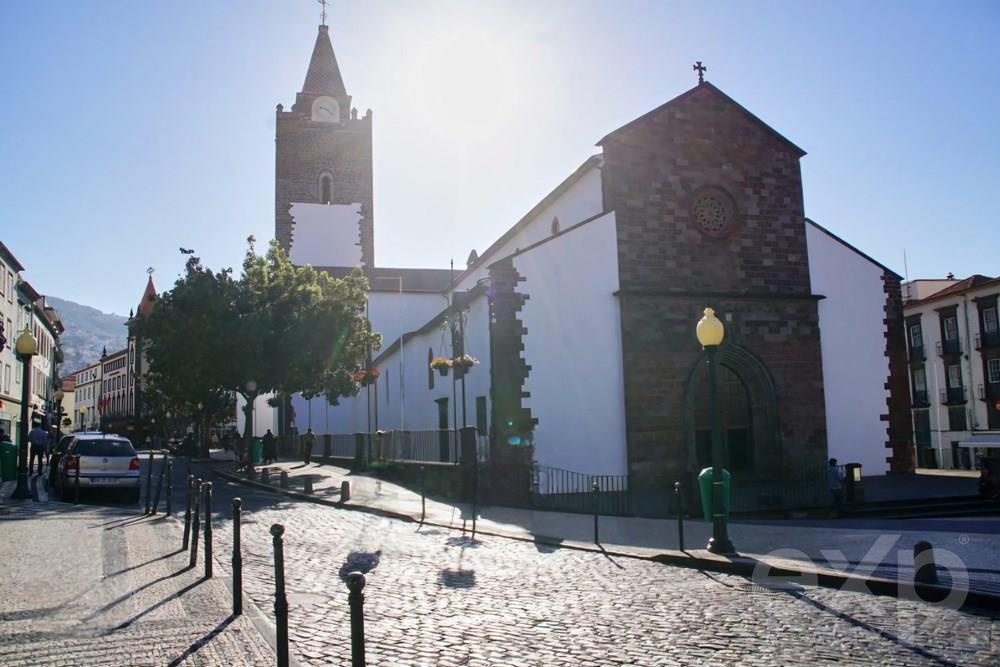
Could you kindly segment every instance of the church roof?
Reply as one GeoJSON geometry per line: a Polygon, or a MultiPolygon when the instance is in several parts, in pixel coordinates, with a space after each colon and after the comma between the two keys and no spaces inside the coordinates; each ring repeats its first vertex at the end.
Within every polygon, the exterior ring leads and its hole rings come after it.
{"type": "Polygon", "coordinates": [[[644,114],[604,136],[596,145],[602,145],[617,134],[629,129],[659,113],[670,106],[678,104],[700,90],[707,89],[732,105],[751,120],[788,147],[800,157],[804,156],[806,152],[786,138],[744,107],[709,82],[703,82],[654,109],[644,114]]]}
{"type": "MultiPolygon", "coordinates": [[[[377,267],[366,271],[371,291],[386,292],[398,292],[400,288],[399,278],[402,278],[402,292],[428,292],[439,293],[445,290],[451,282],[451,277],[458,274],[448,269],[402,268],[377,267]]],[[[326,267],[316,266],[316,270],[323,271],[334,277],[343,277],[349,275],[354,269],[350,267],[326,267]]]]}
{"type": "Polygon", "coordinates": [[[305,81],[301,92],[305,94],[343,96],[347,95],[329,35],[328,26],[320,25],[305,81]]]}
{"type": "Polygon", "coordinates": [[[821,225],[807,217],[804,221],[847,248],[851,250],[871,263],[894,276],[898,279],[902,279],[902,276],[871,257],[821,225]]]}
{"type": "Polygon", "coordinates": [[[141,317],[147,317],[152,310],[157,295],[151,274],[147,279],[147,284],[140,302],[138,306],[138,315],[141,317]]]}

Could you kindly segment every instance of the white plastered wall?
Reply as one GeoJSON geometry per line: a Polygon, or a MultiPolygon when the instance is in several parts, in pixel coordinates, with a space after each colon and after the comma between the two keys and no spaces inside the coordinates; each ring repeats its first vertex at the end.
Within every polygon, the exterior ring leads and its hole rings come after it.
{"type": "Polygon", "coordinates": [[[519,315],[526,330],[523,357],[531,369],[524,388],[531,395],[524,401],[538,422],[534,433],[535,458],[540,464],[587,474],[627,474],[621,333],[619,303],[614,293],[619,289],[615,213],[611,213],[513,258],[516,270],[525,280],[518,285],[518,291],[529,295],[519,315]]]}
{"type": "Polygon", "coordinates": [[[885,354],[886,337],[885,314],[886,296],[882,278],[885,270],[807,221],[806,232],[812,292],[826,297],[818,302],[829,456],[842,463],[861,462],[863,475],[877,475],[888,472],[887,423],[880,418],[887,410],[888,391],[884,388],[889,376],[888,360],[885,354]]]}

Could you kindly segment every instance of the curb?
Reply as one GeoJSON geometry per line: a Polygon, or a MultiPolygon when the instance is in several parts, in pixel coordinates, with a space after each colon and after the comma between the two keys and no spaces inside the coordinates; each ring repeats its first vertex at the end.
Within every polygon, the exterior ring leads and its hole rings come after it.
{"type": "MultiPolygon", "coordinates": [[[[932,604],[946,600],[952,592],[950,587],[935,584],[917,583],[843,573],[834,570],[804,567],[798,568],[775,564],[745,556],[706,558],[686,552],[672,551],[649,555],[617,550],[576,542],[568,542],[542,536],[527,537],[486,530],[477,530],[477,534],[617,557],[649,561],[677,567],[735,575],[752,579],[763,572],[767,580],[763,585],[786,584],[788,579],[806,580],[808,584],[829,588],[907,599],[932,604]]],[[[212,474],[236,483],[312,503],[449,530],[459,530],[453,526],[430,521],[421,522],[408,514],[361,505],[334,501],[244,478],[230,471],[212,470],[212,474]]],[[[969,589],[966,593],[958,609],[1000,609],[1000,595],[984,591],[969,589]]],[[[778,591],[788,586],[773,585],[778,591]]]]}

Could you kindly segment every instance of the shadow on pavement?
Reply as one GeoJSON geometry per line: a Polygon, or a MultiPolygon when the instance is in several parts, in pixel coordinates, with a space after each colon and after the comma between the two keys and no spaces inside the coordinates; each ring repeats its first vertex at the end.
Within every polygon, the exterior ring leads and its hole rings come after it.
{"type": "Polygon", "coordinates": [[[107,577],[113,577],[145,566],[187,551],[186,549],[177,549],[177,550],[147,561],[105,575],[107,577]]]}
{"type": "Polygon", "coordinates": [[[208,633],[191,644],[183,653],[168,664],[168,667],[176,667],[181,664],[188,658],[194,654],[210,641],[226,629],[237,617],[231,614],[230,616],[208,633]]]}
{"type": "MultiPolygon", "coordinates": [[[[201,578],[186,586],[146,609],[123,622],[114,628],[104,634],[110,634],[128,627],[136,621],[166,604],[171,601],[178,598],[208,580],[201,578]]],[[[186,570],[191,568],[184,568],[186,570]]]]}

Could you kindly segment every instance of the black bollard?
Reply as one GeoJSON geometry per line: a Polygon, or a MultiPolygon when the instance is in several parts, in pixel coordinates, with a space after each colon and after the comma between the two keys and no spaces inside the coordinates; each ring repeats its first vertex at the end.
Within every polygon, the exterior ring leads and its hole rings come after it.
{"type": "Polygon", "coordinates": [[[173,478],[172,474],[173,472],[173,460],[168,456],[165,461],[167,470],[166,474],[167,478],[166,503],[166,507],[165,512],[167,516],[172,515],[173,478]]]}
{"type": "Polygon", "coordinates": [[[366,584],[365,576],[360,572],[351,572],[347,578],[347,586],[349,590],[349,599],[351,630],[351,643],[352,667],[366,667],[364,625],[364,599],[363,590],[366,584]]]}
{"type": "Polygon", "coordinates": [[[683,508],[682,487],[680,482],[675,482],[674,491],[677,514],[677,520],[678,540],[679,550],[683,552],[685,550],[684,539],[683,508]]]}
{"type": "Polygon", "coordinates": [[[187,476],[186,493],[186,503],[182,549],[189,549],[189,542],[191,525],[192,491],[194,484],[194,476],[190,474],[187,476]]]}
{"type": "Polygon", "coordinates": [[[149,451],[146,487],[145,508],[145,514],[150,514],[151,509],[150,504],[152,493],[152,479],[153,457],[153,452],[149,451]]]}
{"type": "Polygon", "coordinates": [[[205,513],[204,542],[205,554],[204,575],[206,579],[213,577],[213,537],[212,514],[212,482],[207,482],[202,485],[204,492],[205,513]]]}
{"type": "Polygon", "coordinates": [[[600,544],[598,531],[599,513],[600,487],[598,483],[594,482],[592,486],[593,508],[594,540],[595,544],[600,544]]]}
{"type": "Polygon", "coordinates": [[[193,498],[191,540],[191,545],[189,563],[189,568],[195,568],[197,561],[198,545],[200,530],[200,508],[202,479],[196,478],[192,490],[193,498]]]}
{"type": "Polygon", "coordinates": [[[421,523],[425,522],[426,512],[426,467],[422,465],[420,466],[421,480],[421,523]]]}
{"type": "Polygon", "coordinates": [[[240,498],[234,498],[232,502],[233,512],[233,538],[232,571],[233,615],[242,615],[242,566],[241,543],[241,516],[242,514],[240,498]]]}
{"type": "Polygon", "coordinates": [[[151,514],[156,515],[158,511],[164,476],[166,469],[166,455],[164,457],[157,480],[156,489],[152,506],[151,514]]]}
{"type": "Polygon", "coordinates": [[[340,502],[345,502],[349,501],[351,497],[350,482],[344,479],[341,484],[341,489],[340,502]]]}
{"type": "Polygon", "coordinates": [[[281,470],[279,479],[280,487],[284,489],[289,489],[289,479],[288,472],[284,470],[281,470]]]}
{"type": "Polygon", "coordinates": [[[265,467],[261,469],[261,482],[265,484],[270,484],[270,469],[265,467]]]}
{"type": "Polygon", "coordinates": [[[934,559],[932,545],[927,541],[920,541],[915,544],[913,548],[914,566],[914,581],[917,583],[924,583],[933,584],[938,583],[936,567],[934,559]]]}
{"type": "Polygon", "coordinates": [[[81,457],[77,456],[77,466],[75,471],[74,484],[74,504],[79,504],[79,494],[80,488],[79,484],[80,476],[80,458],[81,457]]]}
{"type": "Polygon", "coordinates": [[[275,576],[275,600],[274,607],[276,623],[276,643],[277,663],[278,667],[288,667],[289,662],[288,639],[288,605],[285,591],[283,545],[282,536],[284,532],[284,526],[276,523],[271,526],[270,531],[273,537],[275,576]]]}
{"type": "Polygon", "coordinates": [[[308,475],[304,479],[304,493],[308,494],[312,494],[314,493],[312,476],[308,475]]]}

